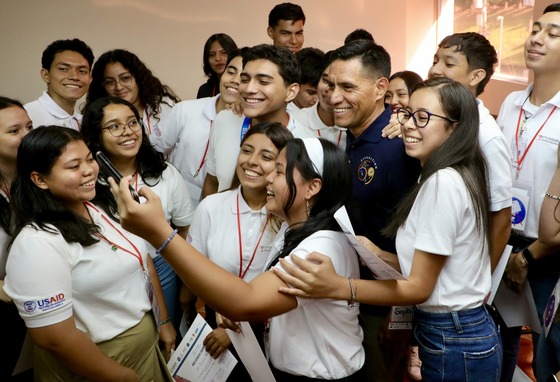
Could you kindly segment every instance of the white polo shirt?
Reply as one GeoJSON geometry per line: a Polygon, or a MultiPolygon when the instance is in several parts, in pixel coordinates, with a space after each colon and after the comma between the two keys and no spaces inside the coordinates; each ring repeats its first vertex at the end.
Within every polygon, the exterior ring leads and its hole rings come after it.
{"type": "MultiPolygon", "coordinates": [[[[500,110],[497,121],[504,134],[510,148],[512,157],[510,169],[513,181],[514,197],[516,192],[527,195],[528,203],[517,197],[512,206],[512,214],[516,214],[516,220],[524,224],[523,228],[518,223],[511,226],[518,233],[529,238],[538,238],[538,231],[539,217],[542,203],[557,164],[557,154],[560,141],[560,91],[554,97],[540,106],[531,105],[528,98],[533,88],[532,83],[526,90],[511,93],[505,100],[500,110]],[[516,136],[521,128],[521,122],[518,130],[518,120],[523,121],[525,111],[527,118],[525,125],[526,129],[523,134],[526,144],[519,145],[522,150],[534,138],[533,143],[528,151],[523,150],[519,153],[520,157],[526,152],[517,177],[517,167],[516,136]]],[[[518,138],[518,142],[523,140],[518,138]]]]}
{"type": "Polygon", "coordinates": [[[511,156],[507,140],[488,110],[480,99],[476,99],[480,118],[479,141],[482,151],[485,156],[487,163],[489,183],[488,185],[490,200],[490,211],[495,212],[499,211],[512,205],[512,197],[511,156]]]}
{"type": "Polygon", "coordinates": [[[344,151],[346,147],[346,128],[342,128],[335,125],[331,126],[327,126],[320,118],[318,112],[319,103],[317,102],[314,106],[307,108],[299,109],[299,112],[294,113],[294,117],[305,126],[314,133],[315,136],[326,139],[335,144],[344,151]]]}
{"type": "Polygon", "coordinates": [[[155,145],[157,150],[169,155],[169,160],[179,171],[187,183],[193,206],[198,205],[206,173],[206,165],[208,157],[207,148],[209,144],[210,129],[216,116],[216,102],[219,96],[183,101],[176,104],[159,126],[159,133],[152,135],[151,142],[155,145]]]}
{"type": "Polygon", "coordinates": [[[76,109],[72,115],[70,115],[64,110],[44,91],[42,95],[36,100],[25,104],[24,107],[33,123],[34,128],[44,125],[54,125],[66,127],[79,131],[81,126],[82,116],[76,109]]]}
{"type": "Polygon", "coordinates": [[[143,239],[126,231],[117,223],[97,210],[88,206],[88,210],[94,223],[99,226],[102,234],[111,242],[119,246],[115,251],[108,242],[102,240],[88,247],[84,247],[78,243],[68,243],[52,225],[53,233],[27,225],[14,240],[8,259],[4,290],[14,301],[28,328],[38,328],[56,324],[73,316],[77,328],[85,333],[96,343],[111,339],[138,324],[151,307],[147,292],[147,251],[143,239]],[[137,254],[137,248],[146,272],[141,267],[139,258],[130,253],[137,254]]]}
{"type": "Polygon", "coordinates": [[[215,263],[232,274],[239,275],[241,257],[241,275],[245,274],[244,280],[248,282],[263,272],[276,234],[267,223],[267,211],[263,208],[258,211],[252,210],[245,201],[239,188],[210,195],[201,201],[197,208],[186,240],[196,249],[215,263]],[[239,223],[238,225],[237,203],[239,199],[239,223]],[[240,253],[239,239],[241,235],[241,255],[240,253]]]}
{"type": "MultiPolygon", "coordinates": [[[[228,110],[222,110],[215,118],[210,135],[210,143],[207,158],[207,173],[217,177],[218,181],[218,192],[229,189],[235,172],[235,167],[240,148],[241,137],[241,133],[245,118],[245,116],[238,116],[228,110]]],[[[295,138],[316,137],[310,130],[305,128],[288,113],[290,117],[287,127],[295,138]]]]}

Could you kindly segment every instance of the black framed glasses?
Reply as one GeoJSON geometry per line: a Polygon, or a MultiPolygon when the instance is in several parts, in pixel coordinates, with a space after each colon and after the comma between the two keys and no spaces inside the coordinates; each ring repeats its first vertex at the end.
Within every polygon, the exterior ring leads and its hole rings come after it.
{"type": "Polygon", "coordinates": [[[125,134],[127,126],[132,132],[136,132],[142,130],[143,124],[135,118],[130,120],[126,123],[118,122],[114,122],[102,128],[103,129],[108,130],[111,135],[115,137],[119,137],[125,134]]]}
{"type": "Polygon", "coordinates": [[[439,115],[429,112],[425,110],[417,110],[416,112],[412,112],[404,108],[400,108],[396,110],[398,123],[405,124],[411,117],[413,120],[413,122],[416,127],[421,128],[425,127],[429,122],[431,117],[436,117],[441,118],[448,121],[452,123],[458,122],[447,117],[439,115]]]}

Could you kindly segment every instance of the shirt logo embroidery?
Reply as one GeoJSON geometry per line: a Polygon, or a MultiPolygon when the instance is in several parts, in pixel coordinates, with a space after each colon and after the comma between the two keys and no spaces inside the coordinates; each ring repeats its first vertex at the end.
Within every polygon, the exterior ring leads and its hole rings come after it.
{"type": "Polygon", "coordinates": [[[358,167],[358,180],[362,182],[366,185],[370,183],[373,179],[375,175],[375,170],[377,169],[377,165],[374,159],[370,157],[362,158],[360,165],[358,167]]]}

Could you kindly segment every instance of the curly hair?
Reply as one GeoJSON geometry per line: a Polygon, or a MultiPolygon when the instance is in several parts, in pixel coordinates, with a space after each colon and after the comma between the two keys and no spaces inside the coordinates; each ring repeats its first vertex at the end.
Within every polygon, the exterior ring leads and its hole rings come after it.
{"type": "Polygon", "coordinates": [[[134,78],[138,86],[138,94],[141,104],[157,117],[161,110],[160,104],[165,102],[164,98],[167,97],[175,103],[180,102],[179,98],[169,86],[161,84],[161,82],[134,53],[121,49],[115,49],[102,54],[95,63],[92,72],[92,81],[90,85],[86,100],[87,105],[91,103],[99,98],[109,96],[102,84],[104,77],[104,73],[107,65],[113,63],[120,63],[134,78]]]}

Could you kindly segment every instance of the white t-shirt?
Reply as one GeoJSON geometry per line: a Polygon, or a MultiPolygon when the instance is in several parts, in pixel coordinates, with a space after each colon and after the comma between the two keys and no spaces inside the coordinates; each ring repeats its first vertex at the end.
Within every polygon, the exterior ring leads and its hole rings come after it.
{"type": "MultiPolygon", "coordinates": [[[[185,227],[191,224],[195,209],[192,204],[187,185],[185,181],[177,169],[172,165],[167,162],[167,167],[163,172],[161,178],[157,184],[153,186],[145,184],[140,176],[136,177],[135,187],[137,191],[143,186],[147,186],[159,196],[163,209],[167,221],[172,223],[178,227],[185,227]]],[[[155,258],[155,248],[146,242],[150,255],[155,258]]],[[[149,178],[148,181],[151,185],[155,183],[154,179],[149,178]]],[[[141,198],[142,203],[145,198],[141,198]]]]}
{"type": "Polygon", "coordinates": [[[216,117],[216,102],[219,95],[213,97],[184,101],[175,105],[164,121],[160,124],[159,133],[152,135],[151,142],[155,145],[157,150],[169,155],[169,160],[179,171],[187,183],[193,206],[198,205],[206,173],[206,161],[208,153],[207,149],[209,144],[210,129],[213,121],[216,117]]]}
{"type": "Polygon", "coordinates": [[[487,163],[489,183],[488,185],[489,189],[490,203],[489,208],[491,212],[496,212],[512,206],[512,194],[511,161],[511,157],[508,144],[504,135],[491,115],[481,100],[477,99],[480,120],[479,141],[482,150],[485,156],[487,163]]]}
{"type": "Polygon", "coordinates": [[[465,184],[458,172],[451,168],[446,168],[431,176],[421,188],[405,223],[398,231],[396,238],[396,248],[403,275],[410,276],[415,249],[430,253],[447,257],[445,264],[439,276],[431,296],[424,303],[417,305],[423,311],[442,313],[474,308],[480,306],[490,290],[491,277],[489,249],[483,233],[478,231],[475,224],[476,214],[465,184]]]}
{"type": "Polygon", "coordinates": [[[319,105],[318,101],[314,106],[307,108],[300,109],[298,112],[293,114],[296,119],[313,132],[316,137],[324,138],[335,144],[342,149],[345,150],[346,146],[346,129],[335,125],[331,126],[327,126],[319,117],[318,110],[319,105]]]}
{"type": "Polygon", "coordinates": [[[127,250],[113,250],[112,245],[103,240],[85,248],[78,243],[68,243],[58,231],[52,233],[29,226],[24,227],[14,241],[9,255],[4,290],[14,301],[28,328],[37,328],[52,325],[65,320],[73,315],[77,328],[85,333],[96,343],[111,339],[138,324],[144,315],[151,307],[147,292],[147,251],[143,239],[126,231],[117,223],[94,208],[88,206],[89,212],[95,224],[99,226],[102,234],[111,242],[127,250]]]}
{"type": "Polygon", "coordinates": [[[44,125],[54,125],[66,127],[79,131],[81,127],[82,116],[77,110],[71,115],[64,110],[44,91],[42,95],[36,100],[25,104],[24,107],[33,123],[34,128],[44,125]]]}
{"type": "MultiPolygon", "coordinates": [[[[242,128],[245,120],[245,116],[238,116],[228,110],[224,110],[217,114],[212,127],[210,135],[210,142],[207,157],[207,173],[217,177],[218,181],[218,192],[229,189],[235,172],[235,167],[240,148],[241,136],[242,128]]],[[[287,127],[292,134],[296,138],[315,137],[308,129],[304,129],[300,122],[297,121],[290,115],[289,121],[287,127]]]]}
{"type": "MultiPolygon", "coordinates": [[[[310,299],[298,298],[298,305],[296,309],[270,319],[269,342],[269,354],[272,365],[277,369],[291,374],[320,379],[338,379],[346,377],[360,370],[364,363],[365,357],[362,345],[363,333],[358,321],[359,307],[349,308],[346,301],[323,299],[310,299]]],[[[346,237],[342,232],[326,231],[318,231],[302,241],[292,253],[305,259],[314,250],[331,258],[337,273],[346,277],[359,278],[358,256],[346,237]]],[[[286,222],[277,237],[273,251],[282,248],[286,222]]],[[[283,269],[278,263],[275,267],[283,269]]]]}
{"type": "Polygon", "coordinates": [[[215,263],[232,274],[239,275],[240,261],[239,232],[241,232],[242,246],[242,269],[241,274],[245,274],[244,280],[248,282],[262,273],[270,252],[273,241],[276,235],[267,223],[266,229],[267,213],[264,208],[258,211],[253,211],[246,203],[240,192],[240,188],[211,195],[201,201],[197,208],[186,240],[196,249],[215,263]],[[237,200],[239,200],[239,225],[238,227],[237,200]]]}
{"type": "MultiPolygon", "coordinates": [[[[497,121],[504,134],[511,151],[512,159],[510,168],[513,181],[514,193],[516,188],[521,190],[528,195],[528,203],[523,203],[519,198],[512,204],[512,214],[517,213],[519,218],[524,224],[524,228],[517,228],[515,224],[511,227],[520,234],[530,238],[537,238],[539,218],[542,203],[557,164],[557,154],[560,141],[560,91],[552,99],[539,106],[531,105],[528,98],[534,85],[530,85],[526,90],[511,93],[505,100],[500,110],[497,121]],[[520,139],[520,148],[526,147],[533,138],[535,138],[524,159],[517,179],[516,133],[519,119],[524,120],[524,114],[521,110],[522,105],[528,118],[525,124],[526,130],[523,135],[526,139],[520,139]]],[[[520,157],[524,154],[526,150],[521,150],[520,157]]]]}

